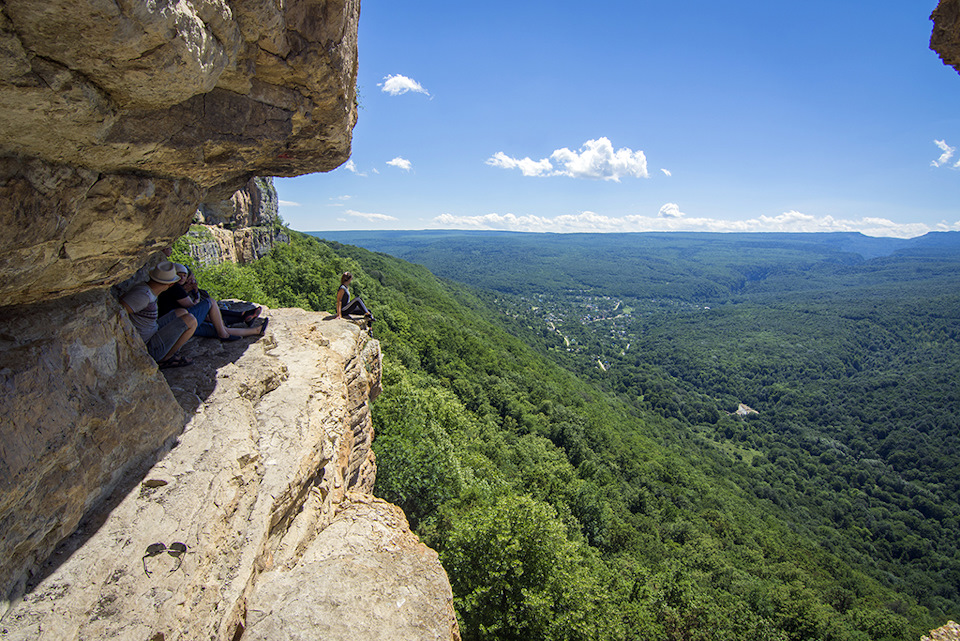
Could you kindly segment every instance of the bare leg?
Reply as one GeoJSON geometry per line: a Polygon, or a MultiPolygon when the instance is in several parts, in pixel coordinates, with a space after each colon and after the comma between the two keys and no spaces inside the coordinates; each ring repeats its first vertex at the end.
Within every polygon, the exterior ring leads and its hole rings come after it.
{"type": "Polygon", "coordinates": [[[257,335],[260,333],[259,327],[241,328],[231,328],[226,328],[230,335],[244,337],[252,336],[257,335]]]}
{"type": "Polygon", "coordinates": [[[226,338],[231,335],[222,318],[217,301],[211,299],[211,305],[207,317],[211,322],[220,338],[226,338]]]}
{"type": "Polygon", "coordinates": [[[186,324],[187,330],[181,336],[171,349],[160,359],[160,362],[166,361],[174,355],[192,336],[198,325],[196,318],[183,308],[179,308],[175,310],[176,315],[186,324]]]}
{"type": "Polygon", "coordinates": [[[217,301],[211,300],[211,306],[207,317],[212,323],[220,338],[226,338],[229,336],[247,337],[259,334],[259,328],[233,328],[227,327],[222,317],[217,301]]]}

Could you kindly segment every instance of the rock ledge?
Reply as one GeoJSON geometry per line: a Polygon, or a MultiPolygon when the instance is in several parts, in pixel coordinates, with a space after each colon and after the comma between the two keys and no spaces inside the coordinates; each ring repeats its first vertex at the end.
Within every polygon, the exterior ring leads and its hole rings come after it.
{"type": "Polygon", "coordinates": [[[327,639],[459,639],[449,583],[436,555],[412,534],[400,509],[371,496],[376,471],[369,403],[380,390],[380,344],[350,322],[323,319],[323,314],[292,310],[271,310],[269,330],[263,338],[224,343],[208,339],[187,345],[195,365],[165,372],[172,392],[191,417],[179,439],[146,474],[134,478],[98,518],[87,522],[56,551],[22,597],[2,618],[0,637],[3,641],[131,638],[140,640],[211,639],[292,639],[311,632],[327,639]],[[172,543],[185,543],[186,554],[170,553],[172,543]]]}

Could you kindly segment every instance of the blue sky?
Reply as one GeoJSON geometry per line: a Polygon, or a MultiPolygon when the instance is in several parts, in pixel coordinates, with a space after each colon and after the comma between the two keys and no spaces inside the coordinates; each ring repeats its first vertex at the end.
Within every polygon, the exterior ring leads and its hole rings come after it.
{"type": "Polygon", "coordinates": [[[363,229],[497,229],[552,232],[670,231],[860,231],[869,235],[910,237],[937,230],[960,230],[960,75],[928,48],[936,0],[762,2],[758,0],[659,2],[644,0],[465,2],[362,0],[359,39],[359,115],[350,162],[331,172],[276,180],[284,221],[300,231],[363,229]]]}

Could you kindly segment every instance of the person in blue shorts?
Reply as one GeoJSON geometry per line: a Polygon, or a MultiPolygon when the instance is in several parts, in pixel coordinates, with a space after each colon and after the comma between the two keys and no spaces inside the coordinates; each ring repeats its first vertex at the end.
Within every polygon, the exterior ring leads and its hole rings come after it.
{"type": "Polygon", "coordinates": [[[186,309],[200,323],[195,333],[196,337],[219,338],[223,341],[231,341],[250,336],[263,335],[268,318],[259,328],[237,328],[227,327],[217,301],[198,288],[196,281],[186,266],[173,263],[179,280],[158,296],[159,312],[161,316],[176,309],[186,309]]]}

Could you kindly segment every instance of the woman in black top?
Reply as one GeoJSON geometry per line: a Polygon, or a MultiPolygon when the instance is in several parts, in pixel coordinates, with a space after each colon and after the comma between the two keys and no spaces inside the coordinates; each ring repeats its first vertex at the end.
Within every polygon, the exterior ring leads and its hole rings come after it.
{"type": "Polygon", "coordinates": [[[341,284],[337,292],[336,305],[336,315],[338,319],[346,315],[353,315],[362,314],[371,324],[375,320],[370,312],[360,298],[351,299],[348,287],[353,278],[351,272],[344,272],[341,277],[341,284]]]}

